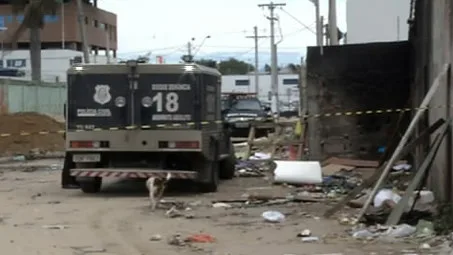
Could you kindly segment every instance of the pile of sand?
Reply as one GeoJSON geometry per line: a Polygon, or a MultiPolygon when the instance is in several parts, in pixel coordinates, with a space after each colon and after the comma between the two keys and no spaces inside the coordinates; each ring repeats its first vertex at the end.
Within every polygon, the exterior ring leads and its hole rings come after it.
{"type": "Polygon", "coordinates": [[[18,113],[14,114],[0,115],[0,134],[3,134],[7,133],[12,135],[7,137],[0,136],[0,155],[28,154],[31,150],[50,151],[64,151],[64,143],[63,134],[56,134],[55,131],[64,130],[64,124],[60,123],[48,116],[35,113],[18,113]],[[36,134],[41,131],[46,131],[53,132],[55,133],[44,135],[36,134]],[[32,135],[26,136],[21,136],[21,132],[33,133],[32,135]]]}

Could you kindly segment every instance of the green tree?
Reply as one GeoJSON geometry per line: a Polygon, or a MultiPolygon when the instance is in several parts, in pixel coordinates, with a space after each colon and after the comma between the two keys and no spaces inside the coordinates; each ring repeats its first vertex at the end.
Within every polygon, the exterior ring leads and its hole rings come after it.
{"type": "Polygon", "coordinates": [[[221,73],[225,75],[244,74],[246,74],[252,71],[254,71],[254,66],[248,63],[239,60],[234,58],[230,58],[230,59],[223,61],[222,61],[218,64],[218,68],[221,73]]]}
{"type": "Polygon", "coordinates": [[[14,31],[10,40],[13,45],[17,44],[18,39],[26,29],[29,29],[30,47],[31,75],[32,81],[41,81],[41,30],[44,26],[44,16],[48,14],[55,15],[59,6],[61,5],[61,1],[51,0],[11,0],[12,10],[15,15],[20,14],[24,14],[24,19],[16,31],[14,31]]]}
{"type": "Polygon", "coordinates": [[[290,72],[294,74],[298,74],[300,72],[301,68],[302,67],[298,64],[295,64],[291,63],[286,66],[286,67],[290,72]]]}
{"type": "Polygon", "coordinates": [[[198,59],[200,60],[195,60],[195,63],[201,65],[214,68],[217,68],[217,61],[210,59],[198,59]]]}
{"type": "MultiPolygon", "coordinates": [[[[267,73],[271,73],[271,66],[269,64],[265,64],[264,69],[265,72],[267,73]]],[[[282,69],[279,67],[277,67],[277,70],[279,71],[282,69]]]]}

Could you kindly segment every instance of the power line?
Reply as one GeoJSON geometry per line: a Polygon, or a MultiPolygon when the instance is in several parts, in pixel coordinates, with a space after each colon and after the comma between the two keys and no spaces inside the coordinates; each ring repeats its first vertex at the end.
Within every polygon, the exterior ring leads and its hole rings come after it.
{"type": "Polygon", "coordinates": [[[280,10],[286,14],[298,23],[314,34],[316,35],[316,31],[315,31],[305,24],[298,19],[290,13],[285,10],[286,9],[280,8],[280,10]]]}

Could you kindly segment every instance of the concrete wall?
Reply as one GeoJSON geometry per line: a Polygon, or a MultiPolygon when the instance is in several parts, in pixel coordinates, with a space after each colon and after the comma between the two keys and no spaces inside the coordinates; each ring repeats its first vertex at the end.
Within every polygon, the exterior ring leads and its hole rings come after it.
{"type": "MultiPolygon", "coordinates": [[[[409,58],[410,48],[408,42],[391,42],[389,43],[375,43],[325,47],[322,57],[318,47],[309,47],[307,53],[307,80],[308,110],[310,114],[391,109],[403,108],[408,106],[409,88],[409,58]]],[[[325,157],[336,155],[347,156],[351,155],[364,158],[375,157],[379,146],[386,146],[388,136],[392,133],[391,127],[398,114],[371,114],[314,118],[309,118],[308,126],[310,155],[314,159],[321,159],[325,157]]]]}
{"type": "Polygon", "coordinates": [[[348,43],[358,43],[381,42],[388,41],[407,40],[408,36],[408,27],[407,20],[409,16],[410,4],[410,0],[347,0],[346,2],[348,43]]]}
{"type": "MultiPolygon", "coordinates": [[[[46,82],[55,82],[58,78],[60,82],[66,82],[66,72],[70,65],[70,60],[77,56],[83,57],[83,52],[71,50],[53,49],[51,50],[41,50],[42,66],[42,79],[46,82]]],[[[17,68],[25,71],[26,75],[23,80],[31,80],[31,70],[30,55],[28,50],[16,50],[12,51],[4,51],[3,63],[0,59],[0,66],[6,67],[17,68]]],[[[104,64],[108,61],[105,56],[97,56],[91,55],[91,62],[94,63],[104,64]]],[[[112,62],[116,60],[112,59],[112,62]]]]}
{"type": "MultiPolygon", "coordinates": [[[[411,29],[410,38],[413,45],[413,70],[414,74],[412,87],[414,92],[412,96],[414,106],[419,105],[434,80],[439,74],[444,64],[451,62],[453,52],[452,25],[453,20],[452,16],[453,4],[452,0],[416,0],[415,19],[411,29]]],[[[440,200],[447,201],[453,201],[453,188],[451,184],[453,182],[452,169],[453,162],[452,153],[452,137],[450,132],[447,137],[443,142],[438,152],[431,171],[429,183],[431,188],[440,200]]],[[[430,124],[441,118],[447,119],[453,117],[451,106],[453,97],[451,85],[452,73],[450,70],[447,74],[441,77],[441,85],[430,104],[430,109],[425,119],[420,122],[418,132],[430,124]],[[443,105],[449,107],[434,107],[443,105]]],[[[421,163],[427,150],[428,144],[426,143],[418,148],[416,153],[417,165],[421,163]]],[[[432,141],[433,135],[430,140],[432,141]]]]}
{"type": "Polygon", "coordinates": [[[37,112],[54,116],[59,116],[63,114],[63,107],[66,96],[66,83],[43,83],[37,86],[28,81],[24,81],[9,79],[0,79],[0,114],[23,112],[37,112]]]}

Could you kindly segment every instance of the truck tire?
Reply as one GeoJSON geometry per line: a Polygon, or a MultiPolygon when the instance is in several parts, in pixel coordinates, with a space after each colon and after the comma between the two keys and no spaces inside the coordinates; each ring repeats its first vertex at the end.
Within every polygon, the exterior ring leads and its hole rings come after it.
{"type": "Polygon", "coordinates": [[[219,176],[220,174],[220,179],[228,180],[233,179],[235,175],[235,171],[236,159],[234,147],[231,141],[229,143],[229,157],[225,158],[220,164],[220,171],[219,176]]]}
{"type": "Polygon", "coordinates": [[[202,164],[203,170],[205,173],[209,173],[209,180],[210,181],[201,183],[200,188],[202,192],[206,193],[217,192],[219,183],[219,170],[220,166],[219,157],[219,150],[218,141],[212,138],[211,141],[211,146],[210,147],[213,154],[212,154],[211,158],[205,158],[202,164]]]}
{"type": "Polygon", "coordinates": [[[100,177],[93,177],[92,180],[84,180],[79,183],[82,191],[85,193],[97,193],[101,190],[102,182],[102,178],[100,177]]]}
{"type": "Polygon", "coordinates": [[[217,161],[206,160],[203,164],[204,166],[205,167],[210,169],[206,171],[211,171],[210,177],[211,175],[210,181],[205,183],[201,183],[201,184],[200,188],[203,193],[210,193],[217,192],[219,183],[219,162],[217,161]]]}

